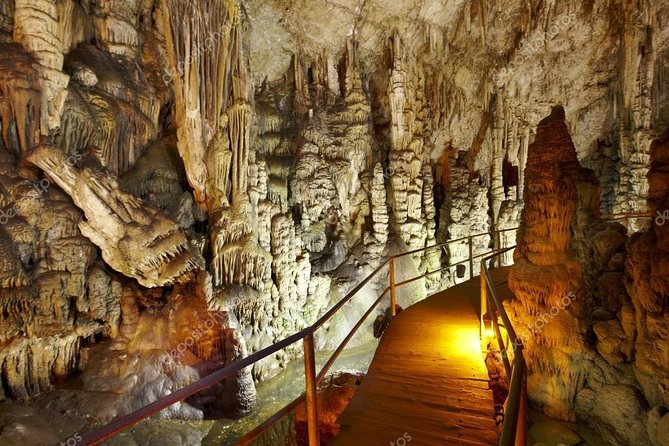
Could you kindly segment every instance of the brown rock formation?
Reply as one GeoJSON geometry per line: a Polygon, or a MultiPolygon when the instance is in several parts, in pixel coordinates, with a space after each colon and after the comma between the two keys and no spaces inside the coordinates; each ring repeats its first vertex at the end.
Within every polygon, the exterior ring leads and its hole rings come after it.
{"type": "Polygon", "coordinates": [[[635,366],[642,377],[641,381],[646,399],[653,405],[660,404],[669,405],[669,358],[664,352],[669,351],[669,334],[666,329],[669,319],[669,308],[667,304],[669,297],[669,221],[665,221],[661,218],[669,207],[669,131],[651,145],[651,165],[648,177],[650,188],[648,203],[653,213],[654,223],[650,231],[635,236],[628,242],[627,249],[628,254],[625,266],[625,285],[630,297],[634,316],[633,331],[628,334],[628,339],[634,342],[635,358],[635,366]]]}
{"type": "Polygon", "coordinates": [[[586,351],[583,339],[585,327],[579,318],[583,316],[579,299],[581,276],[579,264],[568,252],[571,239],[571,225],[578,202],[576,183],[581,169],[576,157],[576,152],[564,120],[564,112],[561,107],[556,107],[551,114],[540,123],[534,143],[530,145],[525,175],[524,202],[515,263],[510,272],[509,285],[517,298],[509,307],[514,326],[523,340],[529,369],[528,387],[531,399],[548,414],[560,418],[574,420],[573,398],[582,387],[585,370],[577,362],[586,351]]]}

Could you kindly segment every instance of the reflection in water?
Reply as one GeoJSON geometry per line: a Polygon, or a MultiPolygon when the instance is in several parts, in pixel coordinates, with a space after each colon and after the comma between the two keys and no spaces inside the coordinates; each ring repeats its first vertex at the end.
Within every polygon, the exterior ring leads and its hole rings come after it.
{"type": "MultiPolygon", "coordinates": [[[[245,434],[287,405],[304,392],[304,368],[302,359],[298,358],[293,361],[278,375],[270,380],[257,385],[257,404],[250,414],[239,420],[220,419],[215,422],[210,432],[202,441],[202,446],[224,446],[233,445],[245,434]]],[[[373,341],[360,346],[345,350],[334,364],[330,372],[346,370],[356,370],[366,373],[379,341],[373,341]]],[[[318,352],[316,358],[318,371],[330,356],[330,352],[318,352]]]]}

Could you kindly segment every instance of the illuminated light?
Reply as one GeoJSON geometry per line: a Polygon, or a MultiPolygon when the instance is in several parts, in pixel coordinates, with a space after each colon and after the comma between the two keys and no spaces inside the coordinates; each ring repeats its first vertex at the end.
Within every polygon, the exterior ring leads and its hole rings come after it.
{"type": "Polygon", "coordinates": [[[469,328],[453,328],[448,330],[448,332],[445,338],[449,348],[453,350],[459,355],[465,356],[480,355],[481,351],[481,341],[479,337],[478,330],[469,328]]]}
{"type": "Polygon", "coordinates": [[[490,313],[486,313],[483,317],[482,337],[481,341],[488,341],[494,337],[494,333],[492,325],[492,321],[490,313]]]}

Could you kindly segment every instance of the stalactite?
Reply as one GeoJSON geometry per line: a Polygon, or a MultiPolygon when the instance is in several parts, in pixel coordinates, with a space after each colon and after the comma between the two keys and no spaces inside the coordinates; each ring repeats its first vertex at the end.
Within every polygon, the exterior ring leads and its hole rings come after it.
{"type": "Polygon", "coordinates": [[[39,143],[42,95],[39,90],[38,80],[33,73],[37,63],[19,44],[0,44],[0,52],[4,55],[0,63],[0,119],[3,145],[16,154],[25,153],[34,145],[39,143]]]}
{"type": "Polygon", "coordinates": [[[507,123],[506,123],[504,106],[503,101],[499,100],[494,104],[496,105],[494,113],[492,131],[492,153],[491,176],[491,186],[490,191],[493,222],[497,222],[499,218],[500,209],[502,202],[505,198],[502,168],[505,155],[506,141],[505,134],[507,123]]]}
{"type": "Polygon", "coordinates": [[[64,337],[55,337],[31,340],[17,339],[0,352],[0,367],[6,394],[16,399],[26,399],[31,395],[47,390],[51,387],[51,376],[64,376],[76,370],[80,343],[79,338],[75,333],[64,337]]]}
{"type": "Polygon", "coordinates": [[[627,5],[624,9],[625,19],[624,23],[625,31],[623,43],[623,58],[620,75],[621,81],[620,86],[621,90],[616,105],[620,126],[620,155],[622,164],[619,183],[616,194],[617,199],[613,209],[614,213],[623,212],[644,212],[647,208],[644,198],[648,192],[648,184],[646,179],[650,157],[650,145],[652,141],[652,124],[654,111],[650,92],[653,91],[656,72],[662,64],[658,62],[654,47],[658,45],[654,9],[655,5],[645,3],[641,5],[627,5]]]}
{"type": "Polygon", "coordinates": [[[395,35],[392,41],[394,58],[388,91],[391,110],[391,142],[389,168],[393,173],[390,177],[391,187],[391,200],[395,223],[404,242],[413,249],[425,246],[428,230],[423,211],[423,178],[421,174],[428,151],[425,136],[428,132],[428,106],[425,96],[426,81],[423,69],[412,57],[399,36],[395,35]]]}
{"type": "Polygon", "coordinates": [[[62,72],[64,56],[64,50],[60,37],[57,6],[55,0],[14,0],[14,40],[20,43],[27,49],[35,54],[40,66],[39,75],[44,81],[45,88],[42,95],[40,134],[47,134],[60,126],[60,115],[67,95],[66,88],[69,81],[69,76],[62,72]],[[40,34],[38,30],[44,31],[44,35],[40,34]]]}
{"type": "Polygon", "coordinates": [[[103,170],[89,167],[79,170],[55,147],[43,145],[30,152],[28,159],[41,168],[61,187],[86,214],[89,220],[78,224],[83,235],[101,248],[104,259],[117,270],[136,279],[146,287],[160,286],[189,279],[194,271],[203,268],[203,260],[198,253],[191,249],[185,236],[178,226],[154,209],[144,204],[135,197],[120,190],[117,180],[110,173],[103,170]]]}
{"type": "Polygon", "coordinates": [[[10,1],[0,1],[0,43],[12,43],[12,35],[14,24],[14,0],[10,1]]]}
{"type": "Polygon", "coordinates": [[[222,126],[222,112],[227,109],[230,89],[239,89],[239,77],[246,74],[233,71],[237,67],[230,59],[236,56],[232,51],[238,43],[239,11],[235,0],[208,0],[203,3],[184,0],[163,0],[167,49],[174,86],[179,150],[185,166],[189,182],[193,188],[196,201],[210,211],[219,205],[207,199],[206,183],[207,179],[207,148],[211,140],[222,126]]]}
{"type": "Polygon", "coordinates": [[[214,137],[210,143],[207,156],[208,186],[207,186],[211,200],[213,204],[213,211],[218,211],[229,206],[230,202],[229,179],[233,155],[229,147],[230,143],[227,128],[227,122],[224,121],[221,128],[214,137]]]}
{"type": "Polygon", "coordinates": [[[250,121],[251,107],[245,103],[236,103],[228,110],[229,122],[229,132],[231,144],[232,158],[232,174],[231,178],[232,190],[231,192],[233,201],[242,199],[241,195],[245,195],[248,187],[248,168],[250,144],[250,121]]]}
{"type": "Polygon", "coordinates": [[[139,32],[139,21],[141,5],[141,0],[110,0],[112,1],[98,3],[94,5],[94,12],[97,16],[94,23],[96,36],[99,42],[111,53],[125,56],[132,59],[136,57],[140,49],[141,40],[141,36],[139,32]]]}

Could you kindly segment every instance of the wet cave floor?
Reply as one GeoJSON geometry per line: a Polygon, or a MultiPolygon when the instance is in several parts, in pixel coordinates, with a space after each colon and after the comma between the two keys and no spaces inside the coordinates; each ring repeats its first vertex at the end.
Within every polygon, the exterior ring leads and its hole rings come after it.
{"type": "MultiPolygon", "coordinates": [[[[183,420],[150,418],[102,444],[117,446],[153,445],[170,446],[232,446],[244,435],[297,397],[303,391],[304,375],[302,360],[294,360],[274,378],[257,385],[257,404],[250,414],[239,420],[224,419],[214,420],[183,420]]],[[[8,401],[0,403],[0,445],[38,445],[69,444],[76,445],[76,434],[86,422],[88,416],[78,413],[77,403],[81,401],[82,391],[75,389],[76,382],[58,386],[54,390],[39,395],[28,403],[8,401]]],[[[603,446],[607,445],[592,430],[580,425],[550,419],[533,409],[530,413],[532,445],[555,446],[562,444],[577,444],[581,446],[603,446]],[[574,433],[581,437],[578,443],[568,442],[574,433]]],[[[379,342],[374,341],[344,351],[333,367],[332,371],[351,371],[366,372],[379,342]]],[[[319,368],[329,357],[329,352],[319,352],[317,358],[319,368]]]]}
{"type": "MultiPolygon", "coordinates": [[[[304,377],[303,362],[299,359],[293,361],[275,377],[257,385],[257,404],[247,416],[238,420],[225,419],[213,420],[183,420],[150,418],[127,430],[102,444],[118,446],[151,445],[172,446],[223,446],[234,445],[241,437],[289,403],[304,391],[304,377]]],[[[79,390],[76,379],[39,395],[27,403],[8,401],[0,403],[0,445],[15,445],[22,444],[28,446],[62,444],[77,444],[77,438],[89,417],[80,410],[82,401],[90,401],[91,395],[79,390]]],[[[365,373],[374,355],[378,342],[374,341],[345,350],[330,371],[353,371],[365,373]]],[[[317,369],[325,363],[330,355],[326,352],[318,352],[317,357],[317,369]]],[[[99,398],[107,398],[102,393],[99,398]]]]}

